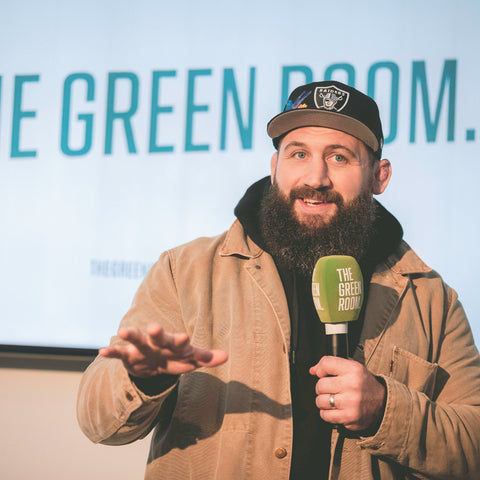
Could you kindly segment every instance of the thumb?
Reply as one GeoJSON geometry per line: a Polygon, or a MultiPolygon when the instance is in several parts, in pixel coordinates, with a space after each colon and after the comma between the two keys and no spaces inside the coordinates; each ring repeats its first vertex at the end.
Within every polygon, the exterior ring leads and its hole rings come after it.
{"type": "Polygon", "coordinates": [[[214,367],[220,365],[224,363],[228,360],[228,355],[225,351],[221,350],[208,350],[198,349],[195,356],[198,364],[203,367],[214,367]]]}
{"type": "Polygon", "coordinates": [[[309,371],[310,375],[317,376],[317,370],[320,362],[318,362],[318,363],[311,367],[310,367],[309,371]]]}

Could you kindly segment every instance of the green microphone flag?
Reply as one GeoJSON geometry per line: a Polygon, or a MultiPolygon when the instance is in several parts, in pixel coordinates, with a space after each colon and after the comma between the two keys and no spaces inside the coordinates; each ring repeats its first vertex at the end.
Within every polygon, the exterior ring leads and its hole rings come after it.
{"type": "Polygon", "coordinates": [[[317,262],[312,275],[312,295],[316,310],[321,322],[325,324],[325,330],[330,342],[334,344],[331,354],[338,356],[347,356],[348,352],[347,334],[348,330],[348,322],[354,321],[358,319],[363,303],[364,294],[362,273],[356,260],[350,256],[333,255],[320,258],[317,262]],[[337,345],[340,341],[343,345],[337,345]]]}

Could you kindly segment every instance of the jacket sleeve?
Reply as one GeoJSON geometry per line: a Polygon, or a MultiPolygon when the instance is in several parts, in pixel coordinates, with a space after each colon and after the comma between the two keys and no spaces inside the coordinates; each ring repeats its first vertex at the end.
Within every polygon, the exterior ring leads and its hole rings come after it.
{"type": "MultiPolygon", "coordinates": [[[[163,392],[161,387],[158,395],[150,396],[142,392],[132,381],[120,360],[106,358],[98,356],[82,375],[77,401],[77,416],[80,427],[86,436],[94,442],[115,445],[125,444],[146,436],[162,414],[163,405],[166,414],[172,410],[165,405],[168,398],[173,398],[172,392],[176,389],[176,384],[169,384],[163,392]]],[[[185,332],[174,281],[174,266],[167,251],[152,268],[147,275],[136,293],[132,306],[121,322],[120,328],[135,326],[144,331],[153,323],[159,323],[169,332],[185,332]]],[[[111,344],[122,342],[118,337],[112,337],[111,344]]]]}
{"type": "MultiPolygon", "coordinates": [[[[480,358],[465,313],[454,291],[446,287],[448,301],[438,353],[437,362],[431,396],[424,393],[388,376],[384,376],[387,389],[387,400],[383,421],[375,436],[362,439],[360,446],[372,454],[401,465],[414,474],[415,478],[430,479],[480,479],[480,358]]],[[[436,365],[425,363],[425,369],[436,365]]]]}

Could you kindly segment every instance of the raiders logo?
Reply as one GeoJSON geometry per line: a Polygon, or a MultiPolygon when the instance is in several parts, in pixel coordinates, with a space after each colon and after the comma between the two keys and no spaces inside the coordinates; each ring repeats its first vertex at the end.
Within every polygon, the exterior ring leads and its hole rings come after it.
{"type": "Polygon", "coordinates": [[[316,108],[321,109],[339,112],[345,107],[348,102],[349,98],[349,93],[340,89],[333,85],[325,87],[316,87],[314,97],[316,108]]]}

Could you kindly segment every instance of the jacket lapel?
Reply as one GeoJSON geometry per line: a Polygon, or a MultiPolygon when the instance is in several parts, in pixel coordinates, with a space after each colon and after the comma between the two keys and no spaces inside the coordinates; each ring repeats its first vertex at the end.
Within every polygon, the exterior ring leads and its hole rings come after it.
{"type": "Polygon", "coordinates": [[[353,358],[364,364],[377,373],[378,366],[374,364],[373,359],[380,349],[383,336],[390,323],[395,316],[395,312],[401,305],[401,300],[407,292],[410,276],[416,274],[432,271],[413,251],[406,243],[402,241],[397,251],[388,257],[386,261],[378,266],[372,276],[365,314],[365,319],[359,344],[353,358]]]}

